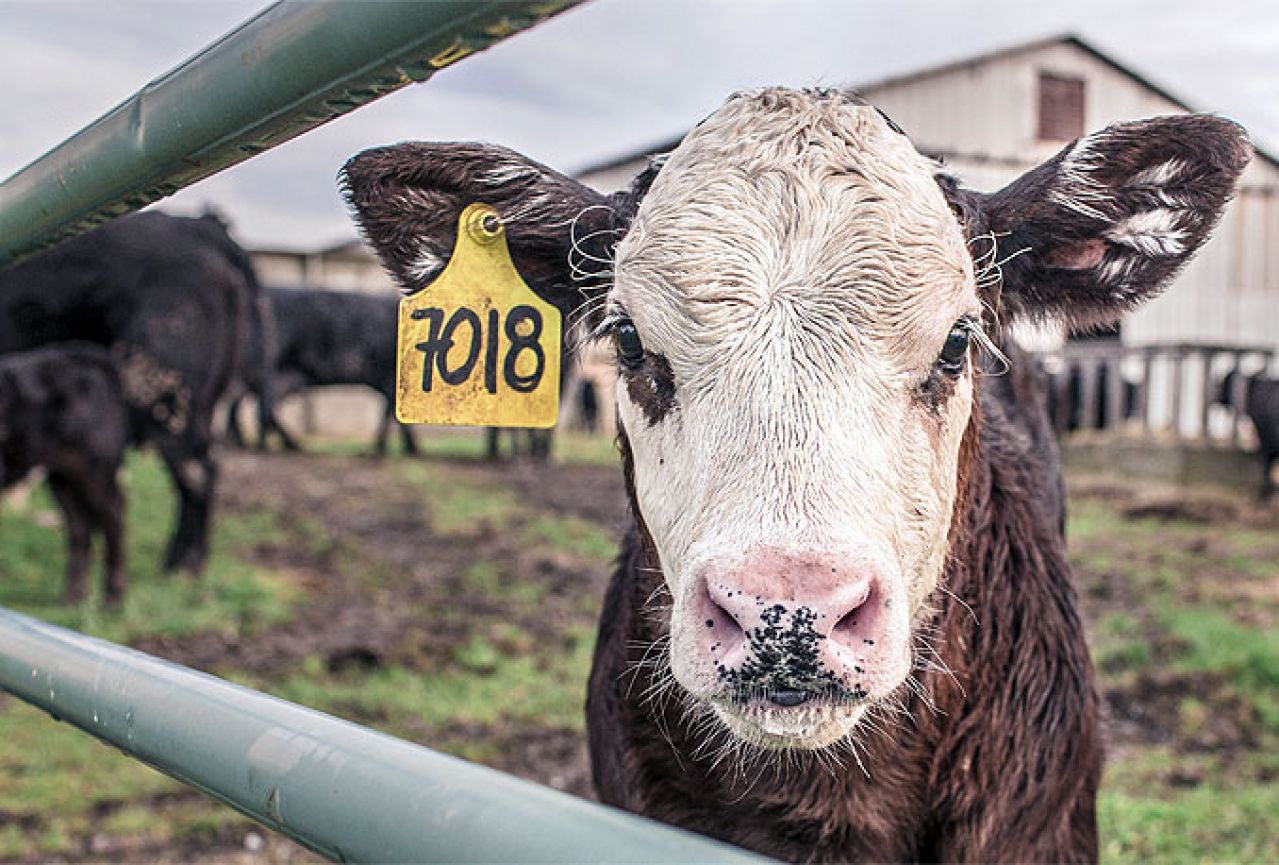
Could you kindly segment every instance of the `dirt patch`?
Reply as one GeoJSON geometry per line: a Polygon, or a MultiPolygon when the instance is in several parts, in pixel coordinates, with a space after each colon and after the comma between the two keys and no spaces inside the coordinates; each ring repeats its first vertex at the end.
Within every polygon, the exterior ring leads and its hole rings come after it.
{"type": "MultiPolygon", "coordinates": [[[[497,524],[484,517],[458,531],[440,533],[433,528],[431,489],[404,481],[396,467],[406,463],[355,457],[262,454],[232,451],[223,455],[220,508],[245,513],[265,510],[286,527],[281,540],[254,550],[254,562],[291,575],[305,600],[289,622],[257,633],[209,633],[142,640],[135,647],[201,669],[283,674],[309,658],[319,657],[330,671],[393,664],[424,671],[434,670],[489,622],[499,622],[542,645],[557,645],[567,626],[592,627],[609,571],[556,548],[528,543],[525,529],[539,514],[570,515],[601,527],[609,537],[618,534],[628,511],[619,470],[610,467],[452,461],[430,465],[437,482],[478,489],[514,490],[521,505],[497,524]],[[479,562],[493,567],[493,585],[474,585],[473,569],[479,562]]],[[[562,732],[474,729],[477,742],[496,733],[504,742],[498,751],[511,754],[510,770],[550,785],[586,793],[585,753],[577,734],[570,748],[562,732]]]]}
{"type": "Polygon", "coordinates": [[[1112,479],[1094,475],[1082,475],[1069,478],[1069,493],[1072,500],[1088,500],[1113,505],[1126,519],[1150,519],[1191,523],[1279,530],[1279,500],[1268,505],[1247,494],[1234,494],[1214,489],[1190,488],[1162,483],[1131,480],[1123,484],[1115,483],[1112,479]]]}
{"type": "Polygon", "coordinates": [[[530,464],[516,464],[504,476],[519,492],[525,500],[549,510],[597,522],[621,532],[626,526],[630,511],[619,466],[559,466],[548,473],[547,467],[530,464]]]}
{"type": "Polygon", "coordinates": [[[1167,521],[1182,521],[1203,524],[1217,524],[1237,521],[1239,514],[1239,506],[1232,502],[1206,499],[1181,499],[1163,499],[1136,503],[1126,507],[1121,511],[1126,519],[1157,519],[1167,521]]]}
{"type": "Polygon", "coordinates": [[[1179,752],[1233,752],[1257,748],[1262,740],[1261,720],[1255,707],[1238,695],[1224,676],[1214,674],[1143,671],[1130,683],[1105,689],[1110,741],[1119,745],[1139,743],[1167,745],[1179,752]]]}

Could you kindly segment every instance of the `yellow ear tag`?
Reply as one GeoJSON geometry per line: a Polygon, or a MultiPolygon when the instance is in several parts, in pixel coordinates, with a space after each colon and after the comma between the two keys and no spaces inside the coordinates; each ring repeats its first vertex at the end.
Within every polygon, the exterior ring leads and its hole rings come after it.
{"type": "Polygon", "coordinates": [[[401,422],[416,423],[547,428],[555,425],[558,412],[561,356],[561,312],[537,296],[520,277],[511,259],[501,219],[491,206],[476,203],[465,208],[459,219],[456,245],[445,269],[432,284],[400,301],[398,320],[398,357],[396,416],[401,422]]]}

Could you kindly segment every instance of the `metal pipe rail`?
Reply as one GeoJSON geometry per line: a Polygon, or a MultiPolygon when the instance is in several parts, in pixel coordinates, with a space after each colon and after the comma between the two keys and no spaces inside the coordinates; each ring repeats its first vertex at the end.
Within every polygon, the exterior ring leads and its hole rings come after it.
{"type": "Polygon", "coordinates": [[[116,108],[0,184],[0,267],[116,216],[144,206],[415,81],[423,81],[440,69],[584,0],[433,0],[429,2],[326,0],[284,0],[273,5],[166,74],[154,80],[116,108]]]}
{"type": "Polygon", "coordinates": [[[333,861],[476,863],[513,862],[653,862],[746,863],[767,861],[738,849],[505,775],[210,676],[0,608],[0,688],[227,804],[333,861]]]}

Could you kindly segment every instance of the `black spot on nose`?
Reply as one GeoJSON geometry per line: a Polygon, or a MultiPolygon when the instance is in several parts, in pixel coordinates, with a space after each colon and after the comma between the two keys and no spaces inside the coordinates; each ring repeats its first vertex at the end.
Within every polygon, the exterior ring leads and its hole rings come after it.
{"type": "Polygon", "coordinates": [[[768,697],[769,701],[777,705],[787,708],[798,706],[808,701],[813,696],[813,692],[791,689],[784,689],[771,692],[768,697]]]}

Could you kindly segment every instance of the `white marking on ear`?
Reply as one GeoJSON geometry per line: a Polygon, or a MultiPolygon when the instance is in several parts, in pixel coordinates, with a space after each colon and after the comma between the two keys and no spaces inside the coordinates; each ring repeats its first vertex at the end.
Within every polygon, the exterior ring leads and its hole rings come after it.
{"type": "Polygon", "coordinates": [[[1100,164],[1100,157],[1092,151],[1092,137],[1081,139],[1067,155],[1060,166],[1060,179],[1049,194],[1050,199],[1065,208],[1091,218],[1105,221],[1109,217],[1098,207],[1113,199],[1108,190],[1091,176],[1100,164]]]}
{"type": "Polygon", "coordinates": [[[496,187],[513,182],[527,180],[537,177],[540,173],[537,169],[531,166],[517,162],[503,163],[480,172],[477,177],[478,182],[484,185],[496,187]]]}
{"type": "Polygon", "coordinates": [[[1174,159],[1145,169],[1133,176],[1128,182],[1127,186],[1160,186],[1174,181],[1189,168],[1188,162],[1180,159],[1174,159]]]}
{"type": "MultiPolygon", "coordinates": [[[[1108,257],[1098,268],[1099,279],[1102,283],[1111,284],[1117,283],[1122,284],[1128,280],[1134,267],[1138,260],[1137,256],[1126,254],[1120,254],[1116,256],[1108,257]]],[[[1114,295],[1116,299],[1123,299],[1126,295],[1121,291],[1116,291],[1114,295]]]]}
{"type": "Polygon", "coordinates": [[[1187,236],[1186,232],[1178,227],[1178,213],[1168,209],[1156,209],[1135,214],[1117,223],[1105,232],[1104,236],[1113,242],[1130,248],[1149,257],[1177,255],[1185,253],[1187,236]]]}
{"type": "Polygon", "coordinates": [[[416,280],[424,282],[433,278],[441,271],[444,265],[443,260],[424,243],[419,246],[416,254],[406,267],[407,272],[416,280]]]}

